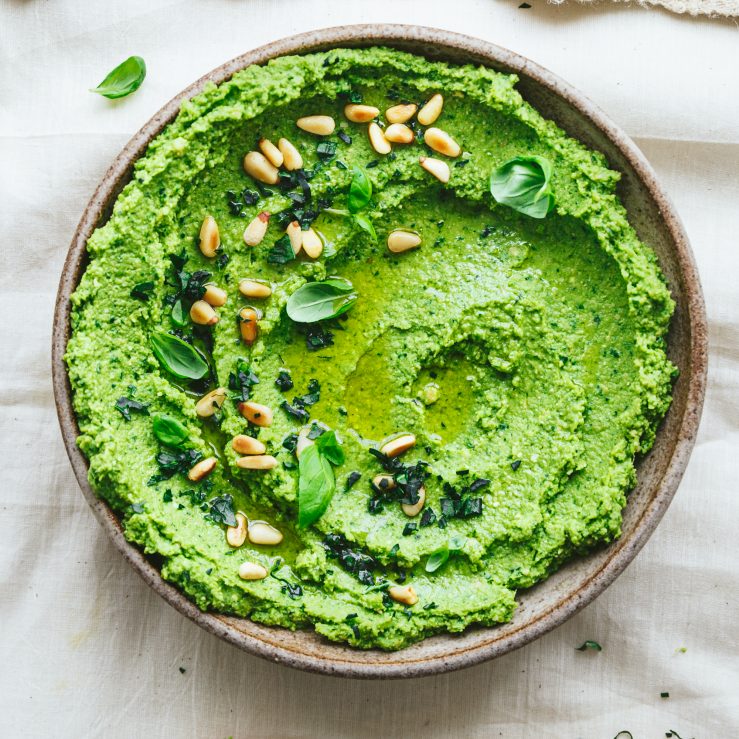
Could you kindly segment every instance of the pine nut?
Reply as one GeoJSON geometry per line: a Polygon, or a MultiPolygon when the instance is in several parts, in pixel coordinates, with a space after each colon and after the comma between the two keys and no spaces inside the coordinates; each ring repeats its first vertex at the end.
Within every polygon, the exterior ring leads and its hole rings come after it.
{"type": "Polygon", "coordinates": [[[273,419],[273,411],[267,406],[252,401],[240,402],[238,408],[242,416],[255,425],[262,427],[267,427],[271,426],[273,419]]]}
{"type": "Polygon", "coordinates": [[[357,123],[365,123],[370,121],[377,117],[380,113],[379,109],[373,106],[358,104],[347,104],[344,109],[344,114],[349,121],[357,123]]]}
{"type": "Polygon", "coordinates": [[[215,285],[209,284],[205,286],[205,292],[203,295],[203,299],[213,307],[222,307],[227,301],[227,292],[215,285]]]}
{"type": "Polygon", "coordinates": [[[274,546],[282,542],[283,536],[279,530],[267,523],[262,521],[251,522],[248,531],[248,536],[251,543],[259,545],[274,546]]]}
{"type": "Polygon", "coordinates": [[[264,238],[266,234],[269,222],[270,216],[269,212],[260,212],[247,226],[243,234],[243,240],[247,246],[256,246],[260,244],[264,238]]]}
{"type": "Polygon", "coordinates": [[[450,157],[458,157],[461,153],[461,148],[457,142],[448,134],[440,129],[435,127],[431,127],[426,130],[424,134],[424,141],[429,147],[438,152],[450,157]]]}
{"type": "Polygon", "coordinates": [[[303,161],[302,157],[295,146],[285,138],[281,138],[278,142],[278,147],[283,156],[284,162],[284,168],[289,171],[297,170],[303,167],[303,161]]]}
{"type": "Polygon", "coordinates": [[[239,290],[245,297],[254,298],[264,298],[269,297],[272,293],[272,289],[270,285],[266,283],[251,279],[242,279],[239,283],[239,290]]]}
{"type": "Polygon", "coordinates": [[[395,229],[388,235],[387,244],[389,250],[394,253],[401,253],[420,246],[422,240],[420,236],[414,232],[401,229],[395,229]]]}
{"type": "Polygon", "coordinates": [[[219,319],[215,311],[211,305],[204,300],[198,300],[193,303],[190,310],[190,317],[193,322],[200,325],[213,325],[217,323],[219,319]]]}
{"type": "Polygon", "coordinates": [[[396,487],[396,483],[392,475],[384,474],[378,474],[373,478],[372,483],[374,487],[381,491],[391,490],[396,487]]]}
{"type": "Polygon", "coordinates": [[[444,101],[442,95],[438,93],[432,96],[422,107],[418,113],[417,119],[420,124],[424,126],[428,126],[435,122],[440,115],[442,111],[444,101]]]}
{"type": "Polygon", "coordinates": [[[388,593],[391,598],[397,602],[410,606],[415,605],[419,599],[413,587],[409,585],[407,586],[393,586],[388,589],[388,593]]]}
{"type": "Polygon", "coordinates": [[[274,456],[261,454],[262,455],[245,456],[237,459],[236,464],[240,469],[266,471],[274,468],[277,466],[278,462],[274,456]]]}
{"type": "Polygon", "coordinates": [[[261,138],[258,143],[259,148],[264,155],[273,166],[279,168],[283,165],[284,157],[281,151],[272,142],[265,138],[261,138]]]}
{"type": "Polygon", "coordinates": [[[268,574],[267,570],[261,565],[250,562],[245,562],[240,565],[238,572],[239,577],[245,580],[258,580],[265,579],[268,574]]]}
{"type": "Polygon", "coordinates": [[[245,455],[263,455],[266,451],[266,447],[264,443],[259,440],[247,435],[236,435],[232,441],[232,447],[235,452],[245,455]]]}
{"type": "Polygon", "coordinates": [[[227,391],[224,387],[219,387],[202,396],[195,405],[196,414],[201,418],[205,418],[213,416],[215,412],[221,408],[227,396],[227,391]]]}
{"type": "Polygon", "coordinates": [[[212,473],[218,463],[216,457],[209,457],[197,463],[189,470],[187,475],[190,480],[194,482],[200,481],[212,473]]]}
{"type": "Polygon", "coordinates": [[[237,522],[236,526],[229,526],[226,530],[226,539],[228,544],[234,548],[239,548],[245,543],[247,536],[248,520],[244,514],[238,511],[235,516],[237,522]]]}
{"type": "Polygon", "coordinates": [[[401,124],[405,123],[413,117],[417,110],[417,105],[413,104],[397,104],[399,105],[392,106],[385,111],[385,116],[388,122],[392,124],[401,124]]]}
{"type": "Polygon", "coordinates": [[[378,154],[385,155],[390,153],[392,149],[391,145],[385,137],[384,132],[376,122],[372,122],[369,126],[368,131],[370,142],[373,148],[378,154]]]}
{"type": "Polygon", "coordinates": [[[250,307],[244,307],[239,313],[239,319],[240,331],[242,339],[249,347],[256,341],[258,333],[258,327],[259,315],[255,309],[250,307]]]}
{"type": "Polygon", "coordinates": [[[302,249],[310,258],[317,259],[323,253],[323,241],[313,228],[309,228],[308,230],[303,232],[302,239],[302,249]]]}
{"type": "Polygon", "coordinates": [[[296,257],[303,245],[303,231],[298,221],[294,220],[286,227],[286,232],[290,241],[293,252],[296,257]]]}
{"type": "Polygon", "coordinates": [[[448,183],[450,176],[450,170],[448,164],[442,160],[426,157],[420,157],[419,160],[420,166],[436,178],[443,183],[448,183]]]}
{"type": "Polygon", "coordinates": [[[415,504],[402,504],[401,507],[405,515],[409,517],[414,517],[424,508],[426,496],[425,489],[423,486],[418,490],[419,498],[415,504]]]}
{"type": "Polygon", "coordinates": [[[273,185],[278,183],[279,179],[279,174],[277,169],[261,152],[250,152],[245,155],[243,162],[243,167],[246,173],[255,179],[263,183],[273,185]]]}
{"type": "Polygon", "coordinates": [[[220,238],[218,225],[213,217],[208,214],[201,225],[199,247],[202,254],[210,259],[215,256],[217,251],[220,246],[220,238]]]}
{"type": "Polygon", "coordinates": [[[296,121],[297,126],[304,131],[321,136],[330,135],[335,129],[335,122],[332,117],[324,115],[314,115],[310,116],[302,117],[296,121]]]}
{"type": "Polygon", "coordinates": [[[396,123],[388,126],[384,133],[386,139],[392,143],[409,144],[413,142],[415,137],[413,132],[406,124],[396,123]]]}
{"type": "Polygon", "coordinates": [[[396,457],[413,447],[416,443],[416,438],[414,434],[407,433],[409,434],[403,434],[387,442],[380,448],[380,452],[386,456],[391,457],[396,457]]]}

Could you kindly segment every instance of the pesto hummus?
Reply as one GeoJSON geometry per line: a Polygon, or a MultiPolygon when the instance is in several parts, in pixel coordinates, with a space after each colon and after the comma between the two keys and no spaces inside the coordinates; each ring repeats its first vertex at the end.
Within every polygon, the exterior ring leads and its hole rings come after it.
{"type": "Polygon", "coordinates": [[[88,241],[89,264],[73,297],[72,333],[66,357],[90,480],[96,492],[121,514],[126,536],[159,562],[163,574],[200,606],[291,629],[312,628],[329,639],[364,648],[398,649],[429,635],[507,621],[515,610],[515,592],[545,578],[567,560],[618,537],[627,494],[635,482],[634,456],[647,451],[670,401],[673,367],[665,356],[665,336],[674,306],[652,251],[638,240],[614,191],[620,175],[607,168],[605,158],[568,137],[521,98],[514,77],[479,67],[450,65],[375,47],[286,57],[247,70],[183,103],[178,118],[151,143],[107,221],[88,241]],[[510,201],[490,187],[492,172],[504,179],[516,160],[536,185],[510,201]]]}

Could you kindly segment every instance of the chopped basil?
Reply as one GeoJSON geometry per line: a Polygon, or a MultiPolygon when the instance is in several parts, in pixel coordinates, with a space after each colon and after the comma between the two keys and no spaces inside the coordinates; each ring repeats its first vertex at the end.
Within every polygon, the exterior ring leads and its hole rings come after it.
{"type": "Polygon", "coordinates": [[[408,536],[416,532],[419,526],[414,522],[409,522],[404,526],[402,534],[404,536],[408,536]]]}
{"type": "Polygon", "coordinates": [[[661,698],[665,699],[670,697],[670,693],[668,692],[661,692],[660,695],[661,698]]]}
{"type": "Polygon", "coordinates": [[[153,478],[156,482],[173,477],[176,473],[186,473],[198,462],[203,458],[202,453],[195,449],[188,449],[183,451],[171,450],[163,450],[155,457],[161,473],[153,478]]]}
{"type": "Polygon", "coordinates": [[[229,374],[228,386],[235,394],[235,400],[240,402],[249,400],[253,386],[259,383],[259,379],[251,369],[246,359],[240,358],[237,359],[235,371],[229,374]]]}
{"type": "Polygon", "coordinates": [[[97,87],[90,90],[107,98],[112,99],[122,98],[136,91],[143,82],[146,75],[146,66],[143,58],[139,56],[131,56],[112,70],[97,87]]]}
{"type": "Polygon", "coordinates": [[[309,351],[317,351],[333,345],[333,333],[320,324],[309,324],[306,328],[306,346],[309,351]]]}
{"type": "Polygon", "coordinates": [[[227,526],[236,526],[237,524],[233,503],[233,499],[230,494],[226,493],[214,498],[209,501],[209,511],[206,518],[216,523],[224,524],[227,526]]]}
{"type": "Polygon", "coordinates": [[[358,481],[361,477],[361,473],[357,471],[353,471],[346,477],[344,488],[345,492],[349,491],[358,481]]]}
{"type": "Polygon", "coordinates": [[[352,138],[346,132],[342,131],[337,131],[337,135],[340,140],[347,145],[351,145],[352,141],[352,138]]]}
{"type": "Polygon", "coordinates": [[[275,559],[269,571],[269,576],[284,584],[281,587],[282,592],[287,594],[292,599],[297,599],[303,595],[303,591],[301,585],[296,583],[292,583],[285,578],[281,577],[276,574],[282,567],[284,563],[281,557],[275,559]]]}
{"type": "Polygon", "coordinates": [[[325,141],[321,141],[316,148],[316,152],[320,161],[327,161],[334,157],[337,149],[337,145],[335,142],[325,141]]]}
{"type": "Polygon", "coordinates": [[[209,369],[207,363],[198,350],[184,341],[168,333],[161,331],[156,331],[150,335],[150,344],[154,354],[162,366],[173,375],[181,379],[201,379],[208,373],[209,369]]]}
{"type": "Polygon", "coordinates": [[[542,219],[554,208],[554,198],[550,184],[552,173],[552,164],[547,158],[536,156],[518,156],[504,163],[490,175],[490,191],[497,202],[533,218],[542,219]]]}
{"type": "Polygon", "coordinates": [[[124,396],[118,399],[115,404],[115,408],[122,414],[123,418],[127,421],[131,421],[131,411],[141,413],[144,415],[148,415],[148,405],[131,398],[124,396]]]}
{"type": "Polygon", "coordinates": [[[342,534],[330,533],[324,537],[323,544],[329,558],[337,559],[346,570],[357,577],[364,585],[374,585],[373,571],[379,566],[376,560],[371,556],[353,548],[342,534]]]}
{"type": "Polygon", "coordinates": [[[275,385],[277,386],[280,391],[284,392],[293,388],[293,381],[290,374],[289,370],[285,369],[281,369],[275,381],[275,385]]]}
{"type": "Polygon", "coordinates": [[[293,417],[299,422],[304,423],[308,421],[310,417],[310,413],[302,407],[292,405],[286,401],[283,401],[280,406],[287,414],[293,417]]]}
{"type": "Polygon", "coordinates": [[[277,240],[273,246],[269,251],[267,255],[267,259],[268,263],[282,265],[296,259],[288,236],[285,234],[277,240]]]}
{"type": "Polygon", "coordinates": [[[133,503],[130,507],[133,513],[143,513],[145,508],[144,509],[144,504],[140,502],[136,502],[138,503],[133,503]]]}
{"type": "Polygon", "coordinates": [[[154,281],[147,281],[134,285],[130,292],[130,296],[143,302],[147,302],[152,295],[155,285],[154,281]]]}
{"type": "Polygon", "coordinates": [[[585,640],[583,644],[576,648],[577,651],[583,652],[589,649],[598,652],[602,651],[602,648],[600,644],[594,641],[590,640],[585,640]]]}
{"type": "Polygon", "coordinates": [[[520,460],[516,460],[512,462],[511,463],[511,467],[514,472],[518,470],[521,465],[522,461],[520,460]]]}
{"type": "Polygon", "coordinates": [[[336,278],[331,278],[320,282],[311,282],[303,285],[290,295],[286,305],[286,312],[293,321],[300,323],[313,323],[338,317],[352,308],[358,297],[351,283],[347,280],[336,278]]]}

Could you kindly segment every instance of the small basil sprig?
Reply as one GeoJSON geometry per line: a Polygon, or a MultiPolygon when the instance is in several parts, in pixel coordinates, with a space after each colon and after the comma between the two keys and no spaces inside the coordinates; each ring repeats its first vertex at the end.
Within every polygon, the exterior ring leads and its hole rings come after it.
{"type": "Polygon", "coordinates": [[[330,461],[334,465],[338,466],[345,462],[345,455],[342,447],[338,439],[334,430],[330,430],[323,433],[315,439],[315,445],[320,453],[330,461]]]}
{"type": "Polygon", "coordinates": [[[190,435],[187,429],[180,421],[173,417],[165,414],[155,414],[152,418],[152,429],[155,436],[160,443],[171,448],[181,448],[189,439],[190,435]]]}
{"type": "Polygon", "coordinates": [[[122,98],[132,93],[140,87],[146,75],[146,66],[144,60],[139,56],[131,56],[112,70],[98,86],[89,90],[110,99],[122,98]]]}
{"type": "Polygon", "coordinates": [[[550,185],[552,166],[548,159],[538,156],[518,156],[504,163],[490,175],[490,191],[497,202],[531,217],[542,219],[554,208],[554,198],[550,185]]]}
{"type": "Polygon", "coordinates": [[[370,203],[373,192],[371,180],[365,170],[355,166],[347,197],[347,210],[331,208],[324,209],[327,213],[349,217],[363,230],[370,235],[373,241],[377,241],[377,234],[370,218],[362,212],[370,203]]]}
{"type": "Polygon", "coordinates": [[[323,281],[307,283],[296,290],[289,298],[286,305],[286,312],[292,320],[301,323],[314,323],[336,317],[346,312],[352,308],[358,297],[351,282],[338,278],[331,278],[323,281]]]}
{"type": "Polygon", "coordinates": [[[442,547],[436,550],[429,556],[425,566],[426,572],[433,573],[444,565],[448,560],[451,554],[462,549],[466,540],[464,537],[453,537],[447,546],[442,547]]]}
{"type": "Polygon", "coordinates": [[[160,363],[168,372],[181,379],[190,379],[194,380],[203,378],[208,372],[208,365],[199,352],[191,345],[172,335],[162,331],[156,331],[150,337],[150,344],[153,352],[160,363]]]}

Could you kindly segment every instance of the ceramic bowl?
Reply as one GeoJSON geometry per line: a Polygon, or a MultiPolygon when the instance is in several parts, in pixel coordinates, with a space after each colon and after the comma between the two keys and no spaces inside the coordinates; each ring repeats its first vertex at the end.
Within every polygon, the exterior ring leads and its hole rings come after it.
{"type": "Polygon", "coordinates": [[[484,41],[441,30],[414,26],[376,24],[324,29],[279,40],[233,59],[200,79],[164,106],[132,139],[114,161],[86,207],[72,241],[60,281],[53,328],[53,380],[57,409],[66,450],[83,493],[110,539],[145,581],[171,605],[206,630],[252,654],[307,671],[359,678],[392,678],[424,676],[470,666],[512,651],[556,627],[598,596],[625,568],[648,539],[670,503],[687,464],[699,424],[706,379],[706,317],[698,274],[685,232],[674,209],[645,158],[632,141],[582,94],[548,71],[521,56],[484,41]],[[93,230],[107,220],[117,196],[130,178],[133,164],[145,151],[148,145],[177,114],[181,100],[199,93],[207,82],[221,83],[248,65],[263,64],[276,57],[341,47],[364,47],[381,44],[448,62],[480,64],[519,75],[518,91],[545,116],[557,122],[567,133],[606,155],[611,166],[623,174],[619,192],[639,237],[654,249],[677,304],[668,339],[668,355],[679,369],[672,405],[660,427],[652,450],[638,461],[638,482],[623,513],[623,536],[613,544],[569,563],[546,581],[517,595],[518,607],[512,622],[494,627],[470,629],[460,635],[438,635],[397,652],[364,651],[333,643],[309,631],[292,632],[221,614],[200,611],[184,594],[162,579],[156,564],[125,539],[118,518],[105,503],[96,497],[88,482],[86,460],[75,444],[78,433],[63,357],[69,335],[70,297],[86,267],[86,243],[93,230]]]}

